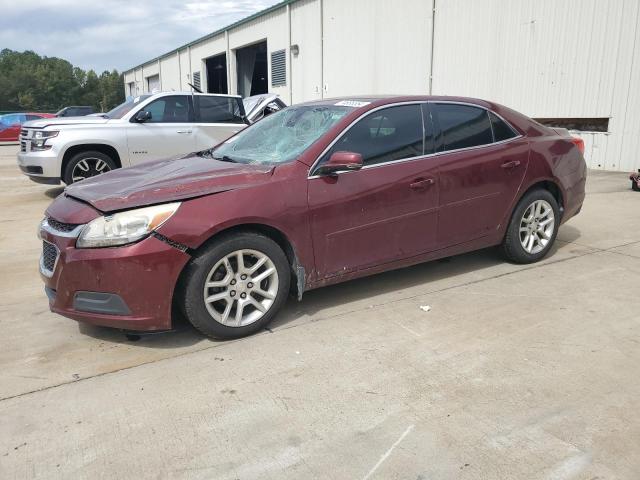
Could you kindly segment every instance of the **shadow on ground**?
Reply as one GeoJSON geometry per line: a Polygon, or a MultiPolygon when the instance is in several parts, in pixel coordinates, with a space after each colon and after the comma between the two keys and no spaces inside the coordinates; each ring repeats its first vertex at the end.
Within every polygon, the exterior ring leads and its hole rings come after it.
{"type": "MultiPolygon", "coordinates": [[[[443,279],[466,275],[471,272],[478,272],[506,262],[498,248],[489,248],[469,253],[420,264],[306,292],[300,302],[291,296],[283,309],[269,326],[269,329],[281,328],[304,317],[314,317],[324,309],[360,301],[393,292],[400,293],[420,285],[427,285],[443,279]]],[[[136,334],[115,329],[84,324],[78,324],[82,333],[104,341],[123,344],[133,344],[145,348],[173,349],[191,346],[201,342],[219,343],[223,341],[207,339],[198,332],[180,315],[174,315],[174,329],[166,332],[136,334]]],[[[574,227],[565,225],[561,229],[561,242],[554,245],[548,258],[552,259],[563,242],[572,242],[580,238],[580,231],[574,227]]]]}

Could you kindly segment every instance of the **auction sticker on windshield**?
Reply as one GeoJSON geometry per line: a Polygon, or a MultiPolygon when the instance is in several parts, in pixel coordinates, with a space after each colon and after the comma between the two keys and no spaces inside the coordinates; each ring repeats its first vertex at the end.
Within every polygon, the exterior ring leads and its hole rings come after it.
{"type": "Polygon", "coordinates": [[[357,101],[353,100],[344,100],[339,102],[338,102],[334,105],[337,106],[344,106],[357,108],[365,106],[370,104],[370,102],[357,101]]]}

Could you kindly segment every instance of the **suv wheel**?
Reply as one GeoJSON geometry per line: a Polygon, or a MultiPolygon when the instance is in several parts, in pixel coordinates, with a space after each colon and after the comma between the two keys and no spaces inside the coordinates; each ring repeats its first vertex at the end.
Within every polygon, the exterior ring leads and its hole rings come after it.
{"type": "Polygon", "coordinates": [[[502,245],[504,254],[510,261],[523,264],[536,262],[544,257],[549,251],[555,240],[560,222],[560,215],[557,201],[549,191],[540,189],[529,192],[521,199],[514,211],[502,245]]]}
{"type": "Polygon", "coordinates": [[[84,151],[73,156],[66,166],[63,175],[63,181],[68,185],[109,171],[117,168],[116,164],[112,158],[105,154],[97,151],[84,151]]]}
{"type": "Polygon", "coordinates": [[[194,256],[187,267],[183,279],[181,304],[186,317],[195,328],[207,336],[215,338],[236,338],[248,335],[265,327],[273,318],[285,302],[289,292],[290,276],[290,267],[286,256],[276,242],[260,234],[247,232],[221,238],[208,246],[194,256]]]}

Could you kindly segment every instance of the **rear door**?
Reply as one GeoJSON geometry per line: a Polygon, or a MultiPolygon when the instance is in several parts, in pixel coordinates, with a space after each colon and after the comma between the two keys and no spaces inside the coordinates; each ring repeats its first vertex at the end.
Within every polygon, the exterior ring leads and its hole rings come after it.
{"type": "Polygon", "coordinates": [[[439,160],[440,187],[438,244],[440,248],[473,240],[488,235],[497,228],[505,217],[523,179],[528,160],[528,142],[500,118],[481,107],[466,104],[442,102],[430,105],[438,134],[436,144],[439,160]]]}
{"type": "Polygon", "coordinates": [[[416,255],[434,248],[437,234],[437,205],[438,193],[437,170],[433,156],[426,156],[431,152],[432,126],[424,122],[420,103],[386,107],[375,111],[362,118],[343,134],[321,158],[318,165],[329,159],[332,153],[339,151],[357,152],[363,156],[364,166],[361,170],[342,173],[335,176],[319,176],[312,174],[309,180],[308,199],[311,216],[313,242],[319,278],[326,278],[416,255]]]}
{"type": "Polygon", "coordinates": [[[196,151],[204,150],[212,147],[225,140],[247,126],[243,118],[244,113],[241,101],[239,97],[204,95],[194,95],[196,118],[193,126],[195,146],[196,151]]]}
{"type": "Polygon", "coordinates": [[[141,109],[151,113],[151,119],[143,123],[132,121],[127,124],[127,137],[130,162],[133,165],[146,161],[186,154],[195,151],[195,140],[193,125],[193,111],[190,95],[172,95],[158,98],[141,109]]]}

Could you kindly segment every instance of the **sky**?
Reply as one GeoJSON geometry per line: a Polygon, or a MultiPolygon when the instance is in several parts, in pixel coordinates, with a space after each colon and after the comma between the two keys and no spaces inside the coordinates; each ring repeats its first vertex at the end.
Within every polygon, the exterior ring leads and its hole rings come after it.
{"type": "Polygon", "coordinates": [[[43,0],[32,2],[25,0],[0,0],[0,49],[7,48],[20,51],[32,50],[41,55],[63,58],[84,69],[93,69],[98,72],[115,68],[122,71],[167,52],[279,2],[279,0],[203,0],[199,1],[181,0],[43,0]]]}

